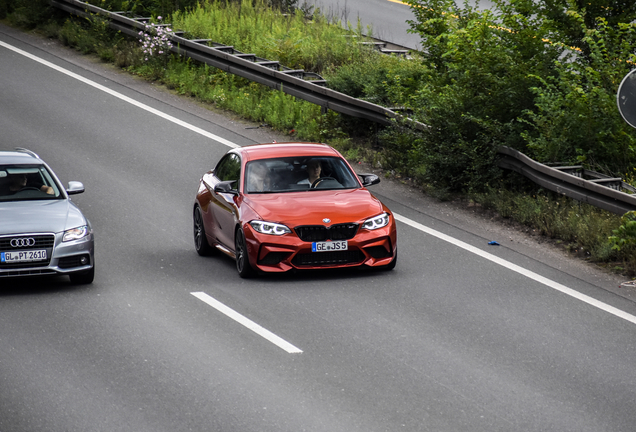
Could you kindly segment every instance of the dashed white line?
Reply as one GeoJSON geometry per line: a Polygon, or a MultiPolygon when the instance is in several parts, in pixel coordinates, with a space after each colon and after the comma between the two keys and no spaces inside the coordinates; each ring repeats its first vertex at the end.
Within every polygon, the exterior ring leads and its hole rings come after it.
{"type": "Polygon", "coordinates": [[[203,292],[192,292],[191,294],[214,308],[220,312],[251,330],[291,354],[303,353],[301,350],[278,336],[237,312],[210,296],[203,292]]]}

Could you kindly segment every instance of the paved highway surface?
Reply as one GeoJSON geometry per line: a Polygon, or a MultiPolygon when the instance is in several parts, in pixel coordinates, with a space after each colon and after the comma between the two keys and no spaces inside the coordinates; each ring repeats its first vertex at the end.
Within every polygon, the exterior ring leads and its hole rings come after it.
{"type": "MultiPolygon", "coordinates": [[[[412,49],[422,49],[420,36],[408,32],[409,26],[407,21],[416,19],[409,6],[398,0],[307,0],[307,3],[319,8],[325,16],[339,19],[345,26],[349,21],[355,27],[359,19],[365,29],[371,25],[373,36],[379,39],[412,49]]],[[[471,0],[469,3],[482,9],[491,8],[494,3],[488,0],[476,1],[471,0]]],[[[463,4],[462,0],[458,2],[459,6],[463,4]]]]}
{"type": "Polygon", "coordinates": [[[636,304],[615,290],[618,281],[523,237],[386,181],[372,189],[398,214],[400,261],[393,272],[329,272],[239,279],[232,261],[223,257],[197,257],[192,241],[191,210],[199,176],[214,165],[230,144],[242,145],[282,138],[275,133],[211,111],[43,40],[0,26],[0,141],[3,148],[29,147],[46,159],[63,181],[80,180],[87,192],[74,198],[95,227],[97,272],[93,286],[73,287],[66,278],[0,280],[0,432],[133,431],[137,432],[214,431],[228,432],[513,431],[633,432],[636,421],[636,343],[636,304]],[[499,240],[501,247],[488,246],[488,240],[499,240]]]}

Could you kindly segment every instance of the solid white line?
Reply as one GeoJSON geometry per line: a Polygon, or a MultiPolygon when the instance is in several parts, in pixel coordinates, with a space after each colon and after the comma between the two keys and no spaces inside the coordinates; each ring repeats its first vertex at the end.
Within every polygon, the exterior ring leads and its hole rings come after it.
{"type": "Polygon", "coordinates": [[[636,316],[632,315],[614,307],[590,297],[540,275],[482,250],[473,246],[402,216],[394,213],[395,219],[428,234],[436,237],[484,258],[533,280],[579,300],[632,323],[636,325],[636,316]]]}
{"type": "Polygon", "coordinates": [[[302,351],[296,347],[242,315],[215,299],[203,292],[192,292],[191,294],[214,308],[229,317],[281,348],[291,354],[302,353],[302,351]]]}
{"type": "Polygon", "coordinates": [[[178,119],[124,95],[70,71],[13,46],[0,41],[0,45],[15,52],[69,76],[93,87],[109,94],[133,105],[174,123],[229,147],[234,148],[240,147],[237,144],[178,119]]]}
{"type": "MultiPolygon", "coordinates": [[[[427,233],[484,258],[545,285],[570,296],[630,322],[636,324],[636,317],[625,312],[535,273],[495,256],[454,238],[402,216],[394,213],[396,219],[421,231],[427,233]]],[[[94,87],[131,104],[204,136],[229,147],[235,148],[239,145],[203,130],[121,94],[72,72],[51,63],[36,56],[0,41],[0,46],[4,47],[94,87]]]]}

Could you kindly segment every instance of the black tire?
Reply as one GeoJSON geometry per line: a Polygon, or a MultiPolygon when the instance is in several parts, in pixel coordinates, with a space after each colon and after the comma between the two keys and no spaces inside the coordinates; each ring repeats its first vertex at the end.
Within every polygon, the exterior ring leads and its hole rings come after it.
{"type": "Polygon", "coordinates": [[[393,259],[388,265],[381,267],[381,270],[385,271],[389,271],[393,270],[396,266],[397,262],[397,250],[393,259]]]}
{"type": "Polygon", "coordinates": [[[241,228],[238,228],[235,237],[235,243],[236,265],[238,273],[241,278],[249,278],[254,276],[255,272],[250,263],[247,248],[247,246],[244,234],[241,228]]]}
{"type": "Polygon", "coordinates": [[[197,252],[200,256],[207,256],[211,255],[214,249],[208,243],[200,207],[196,205],[193,215],[193,222],[194,240],[195,248],[197,252]]]}
{"type": "Polygon", "coordinates": [[[74,273],[70,273],[69,276],[71,283],[77,285],[85,285],[90,284],[94,281],[95,268],[94,264],[91,269],[84,271],[74,273]]]}

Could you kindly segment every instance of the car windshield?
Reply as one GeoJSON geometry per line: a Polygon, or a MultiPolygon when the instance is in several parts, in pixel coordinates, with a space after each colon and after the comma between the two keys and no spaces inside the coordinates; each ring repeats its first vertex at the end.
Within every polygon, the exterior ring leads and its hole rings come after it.
{"type": "Polygon", "coordinates": [[[349,189],[361,187],[357,177],[343,160],[337,157],[287,157],[257,160],[247,163],[244,188],[247,193],[272,193],[306,191],[333,189],[349,189]]]}
{"type": "Polygon", "coordinates": [[[12,201],[35,200],[58,199],[62,197],[60,189],[45,166],[41,165],[18,166],[12,165],[0,165],[0,201],[12,201]]]}

